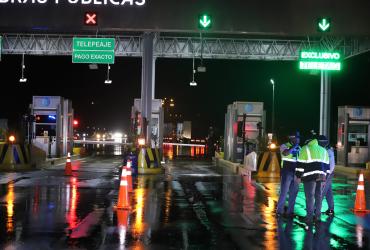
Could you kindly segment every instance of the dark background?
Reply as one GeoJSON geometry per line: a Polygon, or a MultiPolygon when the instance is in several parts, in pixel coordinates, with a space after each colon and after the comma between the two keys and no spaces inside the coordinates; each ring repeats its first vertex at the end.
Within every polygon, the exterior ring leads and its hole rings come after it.
{"type": "Polygon", "coordinates": [[[55,5],[55,0],[50,0],[45,4],[32,4],[30,0],[23,0],[26,4],[17,3],[0,3],[0,31],[7,32],[13,32],[82,33],[90,32],[90,34],[109,32],[130,31],[128,30],[141,31],[147,30],[197,32],[197,19],[199,14],[208,13],[213,17],[213,28],[208,32],[217,33],[232,33],[295,36],[317,35],[316,26],[316,20],[321,17],[331,17],[332,24],[331,35],[370,35],[370,1],[365,0],[348,1],[344,0],[264,0],[146,0],[145,6],[82,5],[80,0],[75,4],[69,4],[67,0],[60,0],[58,5],[55,5]],[[83,25],[84,14],[88,11],[94,11],[98,13],[98,27],[87,27],[83,25]]]}
{"type": "MultiPolygon", "coordinates": [[[[290,130],[299,129],[304,134],[312,129],[319,130],[320,84],[320,76],[297,70],[297,62],[230,60],[203,60],[208,72],[196,74],[197,87],[189,87],[192,76],[192,59],[157,59],[156,68],[156,98],[171,97],[175,99],[175,112],[183,115],[185,119],[193,121],[193,136],[198,137],[206,137],[209,126],[214,126],[221,135],[224,130],[224,116],[227,105],[235,101],[264,101],[267,114],[267,130],[271,130],[272,87],[269,80],[274,77],[276,85],[275,93],[276,111],[276,129],[279,137],[284,137],[290,130]]],[[[112,65],[110,77],[114,82],[110,85],[105,85],[107,65],[99,65],[99,70],[90,70],[87,64],[72,64],[70,56],[49,57],[45,56],[25,56],[25,76],[28,80],[27,83],[19,83],[21,72],[21,55],[3,55],[0,64],[0,118],[9,118],[12,126],[16,125],[22,114],[26,113],[33,95],[51,95],[62,96],[72,100],[76,116],[80,121],[80,127],[93,126],[115,130],[120,129],[128,132],[131,108],[134,98],[140,98],[141,78],[141,60],[137,58],[116,58],[116,63],[112,65]]],[[[332,75],[332,143],[336,142],[337,105],[359,105],[370,106],[370,52],[344,61],[343,71],[332,75]]]]}

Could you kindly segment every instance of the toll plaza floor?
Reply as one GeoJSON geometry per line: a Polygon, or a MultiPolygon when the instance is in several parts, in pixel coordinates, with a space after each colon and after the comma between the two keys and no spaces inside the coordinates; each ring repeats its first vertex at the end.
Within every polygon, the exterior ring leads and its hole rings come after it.
{"type": "MultiPolygon", "coordinates": [[[[140,175],[133,178],[134,192],[129,194],[130,210],[115,209],[118,195],[120,157],[92,157],[72,162],[73,176],[64,176],[64,164],[46,170],[21,173],[0,173],[0,249],[321,249],[370,249],[370,216],[355,216],[350,210],[354,202],[357,180],[342,176],[336,177],[334,181],[335,205],[335,217],[324,216],[322,223],[306,229],[301,219],[305,214],[305,200],[302,186],[300,188],[295,211],[298,215],[293,219],[276,219],[275,212],[279,189],[279,179],[256,179],[232,173],[226,169],[214,166],[211,162],[199,160],[175,160],[168,163],[163,174],[155,175],[140,175]]],[[[325,201],[323,211],[327,209],[325,201]]],[[[365,192],[370,193],[368,186],[365,192]]]]}

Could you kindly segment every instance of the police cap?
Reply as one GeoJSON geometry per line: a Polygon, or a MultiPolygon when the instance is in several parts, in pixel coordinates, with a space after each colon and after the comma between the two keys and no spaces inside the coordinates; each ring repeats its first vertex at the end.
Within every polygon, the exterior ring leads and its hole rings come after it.
{"type": "Polygon", "coordinates": [[[299,131],[292,131],[289,135],[288,137],[291,139],[298,138],[300,138],[300,134],[299,131]]]}
{"type": "Polygon", "coordinates": [[[329,144],[328,138],[327,137],[323,135],[319,135],[317,138],[318,142],[320,146],[325,147],[329,144]]]}

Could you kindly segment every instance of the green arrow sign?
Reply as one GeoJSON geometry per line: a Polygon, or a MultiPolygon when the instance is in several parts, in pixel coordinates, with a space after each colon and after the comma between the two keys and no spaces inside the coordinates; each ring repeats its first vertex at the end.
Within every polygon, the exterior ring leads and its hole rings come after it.
{"type": "Polygon", "coordinates": [[[321,32],[326,32],[330,31],[331,24],[330,19],[326,18],[321,18],[320,20],[319,18],[318,25],[318,30],[321,32]]]}
{"type": "Polygon", "coordinates": [[[201,14],[203,15],[199,15],[198,20],[198,25],[199,29],[207,30],[207,29],[211,28],[212,24],[212,19],[210,15],[206,14],[201,14]]]}

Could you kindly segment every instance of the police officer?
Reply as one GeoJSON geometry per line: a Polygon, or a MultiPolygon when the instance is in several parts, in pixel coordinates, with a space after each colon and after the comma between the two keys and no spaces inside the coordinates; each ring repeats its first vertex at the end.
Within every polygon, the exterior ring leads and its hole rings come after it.
{"type": "Polygon", "coordinates": [[[296,176],[301,179],[304,185],[304,189],[306,201],[306,207],[307,213],[306,220],[307,224],[311,224],[314,220],[318,222],[321,221],[322,192],[326,178],[327,170],[329,168],[329,156],[327,150],[319,145],[317,138],[312,138],[314,139],[309,140],[307,144],[303,146],[299,154],[298,161],[298,165],[296,169],[296,176]]]}
{"type": "Polygon", "coordinates": [[[286,143],[280,146],[280,151],[282,159],[281,166],[281,173],[280,192],[279,199],[277,205],[277,215],[280,216],[284,214],[284,208],[286,197],[289,191],[289,196],[287,214],[288,217],[294,217],[294,207],[299,185],[299,179],[295,176],[295,171],[297,164],[297,159],[299,154],[300,148],[299,144],[300,142],[300,137],[299,132],[294,132],[289,135],[289,142],[286,143]]]}
{"type": "Polygon", "coordinates": [[[334,175],[335,161],[334,152],[333,148],[329,146],[329,142],[327,138],[325,136],[321,136],[318,138],[319,144],[319,145],[323,147],[327,150],[329,157],[329,169],[327,169],[327,175],[325,184],[323,189],[322,198],[326,198],[326,200],[328,204],[328,209],[325,213],[330,216],[334,216],[334,203],[332,187],[332,180],[334,175]]]}

